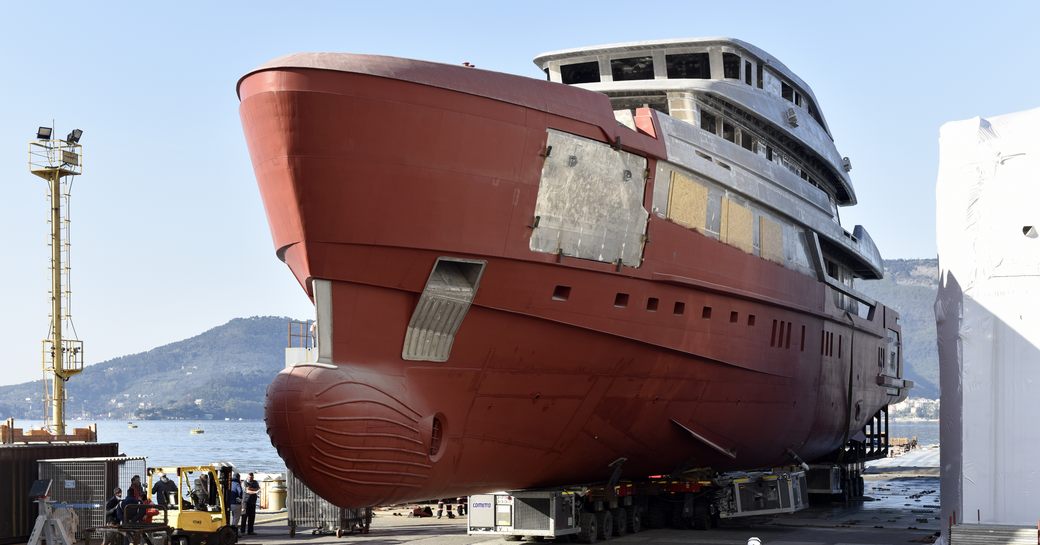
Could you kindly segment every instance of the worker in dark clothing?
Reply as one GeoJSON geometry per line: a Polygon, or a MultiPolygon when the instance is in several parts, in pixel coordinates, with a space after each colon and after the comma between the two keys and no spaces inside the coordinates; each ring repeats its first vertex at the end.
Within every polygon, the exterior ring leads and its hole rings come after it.
{"type": "MultiPolygon", "coordinates": [[[[122,492],[121,488],[117,487],[113,489],[113,494],[106,504],[105,517],[105,522],[107,526],[114,527],[119,526],[122,521],[122,513],[120,505],[122,500],[122,492]]],[[[122,545],[123,541],[115,532],[104,532],[103,545],[114,545],[118,544],[122,545]]]]}
{"type": "Polygon", "coordinates": [[[155,503],[161,506],[169,506],[172,498],[176,501],[177,486],[163,473],[157,481],[153,484],[151,492],[155,497],[155,503]]]}
{"type": "Polygon", "coordinates": [[[146,495],[141,482],[141,477],[138,475],[134,475],[131,479],[131,483],[128,489],[128,495],[134,494],[137,499],[142,500],[144,499],[146,495]]]}
{"type": "Polygon", "coordinates": [[[113,491],[113,496],[108,501],[106,505],[105,518],[106,524],[114,526],[120,524],[122,520],[122,513],[120,508],[120,504],[122,500],[122,492],[121,488],[117,487],[113,491]]]}
{"type": "Polygon", "coordinates": [[[244,535],[246,534],[251,535],[255,534],[254,530],[254,526],[257,504],[259,497],[260,489],[260,485],[254,478],[254,474],[249,472],[248,477],[243,486],[245,494],[245,511],[240,524],[240,534],[244,535]]]}
{"type": "Polygon", "coordinates": [[[229,490],[229,497],[228,502],[230,506],[230,525],[237,533],[239,530],[240,519],[242,514],[243,490],[241,485],[239,473],[234,473],[231,479],[231,484],[229,490]]]}
{"type": "Polygon", "coordinates": [[[122,522],[127,523],[140,523],[144,517],[145,513],[145,509],[141,508],[127,508],[132,505],[139,505],[143,502],[137,495],[137,488],[132,486],[128,490],[125,498],[120,503],[120,507],[122,522]]]}

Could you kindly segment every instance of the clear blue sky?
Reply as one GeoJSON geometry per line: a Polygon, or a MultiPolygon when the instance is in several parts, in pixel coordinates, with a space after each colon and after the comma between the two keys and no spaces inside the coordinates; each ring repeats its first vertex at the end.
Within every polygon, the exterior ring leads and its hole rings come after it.
{"type": "Polygon", "coordinates": [[[542,2],[518,2],[146,2],[6,3],[0,21],[0,280],[0,385],[40,378],[40,340],[48,330],[45,186],[27,171],[26,145],[37,127],[55,118],[59,135],[77,126],[85,130],[86,173],[75,182],[72,211],[74,318],[90,364],[178,340],[238,316],[268,314],[310,317],[311,305],[283,264],[276,259],[239,123],[235,85],[239,75],[274,57],[298,51],[337,51],[384,54],[453,63],[474,62],[479,68],[542,77],[529,59],[544,51],[604,43],[699,36],[729,36],[749,41],[778,57],[813,87],[842,154],[850,156],[860,205],[842,212],[847,228],[859,222],[869,229],[885,257],[934,257],[934,199],[938,127],[946,121],[1012,112],[1039,106],[1037,28],[1040,3],[973,2],[963,9],[950,2],[542,2]]]}

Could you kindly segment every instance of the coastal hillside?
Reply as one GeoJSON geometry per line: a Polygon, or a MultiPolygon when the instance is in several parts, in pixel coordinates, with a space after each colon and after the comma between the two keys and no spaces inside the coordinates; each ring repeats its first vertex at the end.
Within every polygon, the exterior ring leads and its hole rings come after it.
{"type": "Polygon", "coordinates": [[[938,357],[936,339],[936,331],[933,307],[937,291],[938,277],[938,259],[899,259],[885,261],[885,279],[877,281],[859,281],[856,285],[857,289],[899,311],[903,334],[903,353],[905,377],[916,382],[910,396],[917,398],[937,399],[939,395],[938,357]]]}
{"type": "MultiPolygon", "coordinates": [[[[89,366],[67,383],[68,399],[66,409],[68,417],[128,419],[168,418],[202,419],[207,418],[262,418],[266,386],[284,366],[288,317],[255,317],[235,319],[193,337],[137,354],[117,358],[89,366]]],[[[42,380],[0,388],[0,419],[10,416],[23,419],[42,419],[42,380]]]]}
{"type": "MultiPolygon", "coordinates": [[[[180,418],[191,419],[262,418],[266,386],[283,366],[287,317],[254,317],[235,319],[193,337],[137,354],[125,356],[90,366],[68,383],[67,414],[72,417],[127,419],[180,418]]],[[[858,289],[899,311],[904,334],[905,376],[915,382],[912,397],[934,399],[938,397],[938,362],[932,309],[937,287],[937,261],[933,259],[885,260],[885,280],[857,283],[858,289]]],[[[42,382],[34,382],[0,387],[0,418],[42,419],[42,382]]]]}

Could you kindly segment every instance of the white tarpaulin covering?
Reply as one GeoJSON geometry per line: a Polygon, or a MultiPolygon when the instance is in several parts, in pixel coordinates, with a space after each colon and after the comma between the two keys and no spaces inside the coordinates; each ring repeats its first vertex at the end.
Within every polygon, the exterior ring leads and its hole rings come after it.
{"type": "Polygon", "coordinates": [[[938,335],[941,383],[941,498],[944,534],[951,517],[958,523],[1036,525],[1040,515],[1040,235],[1040,108],[1012,114],[947,123],[940,129],[940,159],[936,192],[937,241],[941,283],[935,307],[938,335]]]}

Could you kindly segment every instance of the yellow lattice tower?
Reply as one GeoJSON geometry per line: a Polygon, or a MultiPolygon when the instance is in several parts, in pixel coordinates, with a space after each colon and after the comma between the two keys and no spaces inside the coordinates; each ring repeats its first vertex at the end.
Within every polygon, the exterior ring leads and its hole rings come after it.
{"type": "Polygon", "coordinates": [[[50,207],[50,239],[51,305],[49,338],[43,340],[42,366],[44,375],[45,405],[45,428],[58,437],[66,434],[64,411],[65,396],[64,382],[83,370],[83,342],[78,339],[71,318],[71,291],[69,285],[70,260],[69,219],[68,206],[73,178],[82,173],[83,153],[79,141],[83,132],[76,128],[63,140],[54,138],[52,127],[39,127],[37,139],[29,143],[29,164],[31,173],[47,181],[50,207]]]}

